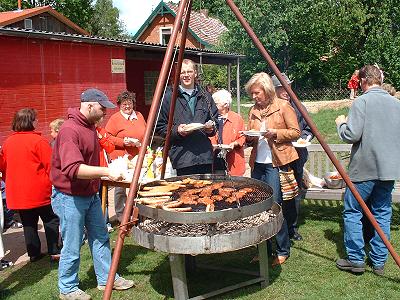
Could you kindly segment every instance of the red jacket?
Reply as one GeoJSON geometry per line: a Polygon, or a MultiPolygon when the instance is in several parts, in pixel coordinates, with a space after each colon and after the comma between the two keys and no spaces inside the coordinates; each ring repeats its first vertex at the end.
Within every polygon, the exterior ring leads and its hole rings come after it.
{"type": "Polygon", "coordinates": [[[75,196],[90,196],[95,195],[98,191],[100,183],[100,179],[82,179],[76,177],[81,164],[85,164],[91,166],[99,166],[99,158],[100,148],[98,136],[94,124],[89,123],[86,117],[80,112],[79,108],[68,108],[68,118],[64,123],[57,136],[53,150],[50,177],[53,186],[63,193],[75,196]]]}
{"type": "MultiPolygon", "coordinates": [[[[238,132],[245,130],[243,118],[238,114],[229,110],[227,119],[223,126],[223,136],[222,138],[223,144],[229,144],[237,140],[240,146],[235,148],[233,151],[228,152],[226,158],[228,166],[228,174],[235,176],[242,176],[245,172],[245,163],[244,150],[243,146],[245,142],[245,136],[238,132]]],[[[210,138],[212,144],[218,144],[218,133],[216,135],[210,138]]]]}
{"type": "Polygon", "coordinates": [[[111,140],[111,136],[105,129],[100,127],[96,127],[96,130],[99,138],[100,148],[100,158],[99,156],[100,161],[99,165],[102,167],[107,167],[108,163],[105,156],[107,153],[107,155],[111,153],[115,150],[115,146],[113,142],[111,140]]]}
{"type": "Polygon", "coordinates": [[[5,176],[7,200],[7,205],[9,209],[19,210],[20,209],[30,209],[45,206],[50,204],[51,188],[51,183],[49,178],[51,155],[51,148],[47,140],[42,137],[40,133],[31,131],[25,132],[15,132],[6,139],[0,152],[0,168],[5,176]]]}
{"type": "Polygon", "coordinates": [[[351,78],[348,83],[347,87],[350,89],[358,89],[359,85],[359,80],[360,82],[358,75],[353,74],[351,77],[351,78]]]}
{"type": "Polygon", "coordinates": [[[123,115],[118,111],[110,117],[105,127],[106,131],[112,135],[111,140],[114,144],[116,149],[110,154],[111,160],[115,159],[120,156],[122,157],[127,153],[132,156],[136,156],[139,152],[139,148],[132,146],[125,146],[123,141],[124,137],[128,137],[135,138],[142,142],[143,140],[146,127],[146,123],[143,116],[140,112],[136,111],[137,119],[129,120],[125,119],[123,115]]]}

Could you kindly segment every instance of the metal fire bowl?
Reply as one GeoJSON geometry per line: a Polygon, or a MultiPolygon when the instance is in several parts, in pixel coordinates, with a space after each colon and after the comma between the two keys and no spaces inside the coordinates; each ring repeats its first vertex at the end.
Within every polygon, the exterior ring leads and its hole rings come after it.
{"type": "Polygon", "coordinates": [[[245,229],[223,234],[206,235],[198,236],[170,236],[152,232],[147,229],[142,228],[142,226],[133,227],[133,238],[139,245],[152,250],[169,253],[178,254],[189,254],[193,255],[219,253],[234,251],[258,244],[276,235],[280,229],[284,220],[280,205],[274,203],[271,210],[276,215],[265,222],[261,222],[245,229]]]}
{"type": "MultiPolygon", "coordinates": [[[[266,211],[272,207],[273,201],[272,197],[273,193],[272,188],[263,182],[252,178],[232,176],[209,174],[195,174],[197,175],[181,176],[168,178],[166,181],[170,182],[182,180],[186,178],[189,178],[201,180],[211,180],[216,182],[225,181],[232,181],[233,184],[238,183],[242,184],[244,183],[250,187],[252,187],[269,195],[269,196],[262,200],[249,205],[243,205],[240,207],[233,207],[212,212],[199,211],[193,212],[178,212],[168,211],[161,209],[154,208],[141,204],[136,204],[139,209],[139,214],[152,219],[165,221],[170,223],[189,224],[226,222],[243,218],[250,216],[266,211]]],[[[144,186],[150,186],[155,183],[144,184],[144,186]]]]}

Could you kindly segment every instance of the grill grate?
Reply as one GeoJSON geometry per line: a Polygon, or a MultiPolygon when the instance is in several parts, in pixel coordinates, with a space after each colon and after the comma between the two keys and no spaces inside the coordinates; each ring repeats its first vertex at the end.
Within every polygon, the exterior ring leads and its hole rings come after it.
{"type": "Polygon", "coordinates": [[[183,237],[196,237],[208,235],[208,236],[220,234],[227,234],[248,229],[259,225],[271,222],[277,215],[271,210],[248,217],[233,221],[221,222],[214,224],[178,224],[150,219],[145,220],[138,225],[141,230],[151,233],[159,235],[183,237]]]}
{"type": "MultiPolygon", "coordinates": [[[[265,200],[271,197],[273,192],[269,186],[262,182],[252,178],[218,175],[192,175],[188,176],[181,176],[167,179],[168,182],[179,181],[188,178],[199,180],[210,180],[214,183],[224,183],[223,188],[233,188],[237,191],[243,188],[251,188],[254,190],[248,193],[240,199],[240,206],[245,206],[254,204],[265,200]]],[[[237,208],[238,206],[237,202],[229,203],[225,201],[218,201],[214,202],[215,207],[213,211],[217,211],[232,208],[237,208]]],[[[186,184],[188,185],[173,192],[172,197],[173,200],[179,200],[182,193],[190,189],[196,189],[193,184],[186,184]]],[[[193,212],[206,212],[206,205],[200,204],[195,205],[185,204],[180,207],[191,207],[193,212]]],[[[150,186],[158,184],[153,182],[143,186],[150,186]]],[[[214,190],[212,195],[218,194],[218,190],[214,190]]],[[[204,186],[205,189],[207,186],[204,186]]]]}

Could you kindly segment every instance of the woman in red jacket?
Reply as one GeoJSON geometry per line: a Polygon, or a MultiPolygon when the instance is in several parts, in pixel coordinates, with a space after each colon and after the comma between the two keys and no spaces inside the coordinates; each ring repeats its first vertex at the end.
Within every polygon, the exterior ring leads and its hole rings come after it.
{"type": "Polygon", "coordinates": [[[213,166],[214,172],[227,169],[228,174],[236,176],[243,176],[245,172],[245,168],[244,145],[246,138],[241,132],[245,130],[244,121],[240,115],[230,110],[230,108],[232,101],[232,95],[226,90],[222,90],[215,92],[212,96],[214,101],[218,109],[219,114],[218,119],[218,131],[216,135],[210,138],[214,148],[214,159],[213,166]],[[226,150],[226,165],[222,158],[218,157],[217,152],[226,150]],[[221,144],[225,147],[219,151],[221,144]]]}
{"type": "MultiPolygon", "coordinates": [[[[105,128],[111,135],[111,141],[115,146],[115,150],[110,154],[110,158],[113,160],[119,157],[123,157],[127,153],[130,159],[138,154],[144,136],[146,125],[145,119],[141,113],[135,110],[136,108],[136,103],[135,94],[128,91],[122,91],[117,98],[117,104],[120,110],[112,115],[108,121],[105,128]]],[[[122,220],[123,213],[126,200],[126,189],[122,187],[115,187],[114,192],[114,202],[116,215],[120,223],[122,220]]]]}
{"type": "Polygon", "coordinates": [[[350,100],[354,100],[357,96],[357,91],[359,87],[359,70],[355,70],[350,79],[347,86],[350,91],[350,100]]]}
{"type": "Polygon", "coordinates": [[[51,183],[49,178],[51,155],[51,148],[47,140],[42,137],[40,133],[34,131],[37,124],[37,112],[29,108],[25,108],[17,112],[14,117],[12,125],[13,134],[6,139],[0,152],[0,169],[5,176],[7,199],[7,203],[10,209],[17,210],[20,215],[23,226],[26,246],[30,261],[34,262],[42,257],[41,250],[41,244],[38,232],[38,221],[40,216],[43,222],[46,236],[48,253],[52,260],[58,260],[60,251],[58,244],[59,236],[59,219],[52,210],[50,198],[51,194],[51,183]]]}

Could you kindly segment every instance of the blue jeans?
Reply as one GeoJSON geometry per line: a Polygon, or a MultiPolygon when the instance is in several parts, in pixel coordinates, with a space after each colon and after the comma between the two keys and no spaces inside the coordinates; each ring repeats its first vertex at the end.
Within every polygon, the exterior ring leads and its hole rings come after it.
{"type": "MultiPolygon", "coordinates": [[[[275,168],[270,164],[255,163],[254,168],[252,171],[251,176],[253,178],[263,181],[273,188],[273,201],[281,205],[283,203],[279,176],[279,172],[278,168],[275,168]]],[[[290,241],[288,232],[288,228],[287,223],[285,218],[282,225],[280,230],[275,237],[276,239],[277,248],[276,251],[278,256],[290,256],[290,241]]]]}
{"type": "Polygon", "coordinates": [[[109,237],[101,208],[100,198],[97,194],[90,196],[73,196],[65,194],[54,188],[53,187],[52,198],[52,205],[54,212],[60,217],[60,225],[63,242],[63,246],[59,263],[59,278],[58,283],[59,289],[62,294],[66,294],[78,290],[79,280],[78,276],[80,260],[80,251],[84,227],[87,229],[89,247],[93,258],[95,272],[98,285],[106,285],[108,275],[111,263],[111,255],[109,237]]]}
{"type": "MultiPolygon", "coordinates": [[[[394,181],[386,181],[373,180],[369,181],[359,182],[354,183],[364,202],[370,201],[371,212],[388,239],[390,239],[390,225],[392,213],[392,191],[394,187],[394,181]]],[[[344,199],[344,210],[343,214],[344,220],[344,242],[348,258],[351,262],[358,263],[363,263],[365,256],[365,245],[363,235],[362,224],[361,220],[363,215],[363,210],[349,189],[346,188],[344,199]]],[[[382,240],[374,229],[374,233],[370,243],[371,250],[368,255],[374,267],[380,267],[384,265],[388,256],[388,251],[382,240]]]]}

